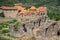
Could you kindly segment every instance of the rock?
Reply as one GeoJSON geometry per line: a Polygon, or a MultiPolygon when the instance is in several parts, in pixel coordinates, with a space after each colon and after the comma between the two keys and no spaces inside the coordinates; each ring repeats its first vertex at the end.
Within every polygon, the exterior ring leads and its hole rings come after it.
{"type": "Polygon", "coordinates": [[[32,40],[32,36],[28,34],[26,34],[20,38],[18,39],[21,40],[32,40]]]}

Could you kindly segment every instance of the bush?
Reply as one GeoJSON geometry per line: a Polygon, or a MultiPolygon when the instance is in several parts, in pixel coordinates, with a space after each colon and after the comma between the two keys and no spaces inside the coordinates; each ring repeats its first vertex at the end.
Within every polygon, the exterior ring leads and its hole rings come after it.
{"type": "Polygon", "coordinates": [[[1,25],[0,27],[0,31],[2,29],[1,25]]]}
{"type": "Polygon", "coordinates": [[[18,28],[19,22],[17,22],[16,21],[14,30],[17,31],[18,31],[18,28]]]}
{"type": "Polygon", "coordinates": [[[4,29],[3,31],[2,29],[2,33],[8,33],[10,31],[8,29],[4,29]]]}
{"type": "Polygon", "coordinates": [[[35,40],[34,34],[32,37],[32,40],[35,40]]]}
{"type": "Polygon", "coordinates": [[[0,37],[0,40],[11,40],[3,37],[0,37]]]}

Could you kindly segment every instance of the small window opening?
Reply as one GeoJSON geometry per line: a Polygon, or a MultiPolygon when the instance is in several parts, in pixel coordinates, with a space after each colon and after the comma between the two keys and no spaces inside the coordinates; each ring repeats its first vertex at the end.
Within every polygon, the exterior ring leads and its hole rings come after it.
{"type": "Polygon", "coordinates": [[[42,16],[42,13],[41,14],[42,16]]]}
{"type": "Polygon", "coordinates": [[[34,28],[33,26],[32,31],[34,28]]]}
{"type": "Polygon", "coordinates": [[[17,11],[20,12],[21,12],[21,10],[17,11]]]}
{"type": "Polygon", "coordinates": [[[40,21],[39,19],[39,27],[40,25],[41,19],[40,21]]]}
{"type": "Polygon", "coordinates": [[[48,29],[49,28],[46,28],[45,33],[46,34],[48,29]]]}
{"type": "Polygon", "coordinates": [[[23,28],[24,32],[27,32],[27,30],[25,26],[25,24],[23,24],[23,26],[24,30],[23,28]]]}
{"type": "Polygon", "coordinates": [[[0,17],[5,17],[4,13],[2,13],[4,12],[0,13],[0,17]]]}
{"type": "Polygon", "coordinates": [[[60,31],[58,31],[57,34],[57,36],[60,36],[60,31]]]}
{"type": "Polygon", "coordinates": [[[42,14],[45,15],[45,13],[42,14]]]}
{"type": "Polygon", "coordinates": [[[35,23],[34,21],[34,25],[35,27],[35,23]]]}
{"type": "Polygon", "coordinates": [[[55,23],[51,25],[53,25],[53,29],[54,27],[54,26],[57,24],[55,23]]]}

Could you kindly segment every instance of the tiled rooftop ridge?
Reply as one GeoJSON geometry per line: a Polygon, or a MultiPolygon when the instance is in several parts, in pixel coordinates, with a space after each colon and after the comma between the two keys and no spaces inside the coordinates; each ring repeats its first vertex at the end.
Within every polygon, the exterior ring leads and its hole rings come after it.
{"type": "Polygon", "coordinates": [[[45,12],[43,13],[47,12],[47,7],[44,6],[37,8],[34,6],[32,6],[28,9],[26,9],[22,6],[15,6],[11,7],[5,6],[1,6],[0,9],[5,10],[17,10],[21,12],[16,13],[20,15],[21,14],[30,14],[32,10],[35,14],[39,14],[41,12],[45,12]]]}

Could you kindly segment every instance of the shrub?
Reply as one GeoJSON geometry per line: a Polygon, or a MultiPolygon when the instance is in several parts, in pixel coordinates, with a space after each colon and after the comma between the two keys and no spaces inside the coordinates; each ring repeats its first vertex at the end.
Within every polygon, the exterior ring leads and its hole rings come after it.
{"type": "Polygon", "coordinates": [[[13,30],[18,31],[18,28],[19,22],[16,22],[15,25],[15,29],[13,30]]]}
{"type": "Polygon", "coordinates": [[[0,40],[11,40],[3,37],[0,37],[0,40]]]}
{"type": "Polygon", "coordinates": [[[2,30],[2,33],[8,33],[9,31],[9,29],[6,29],[2,30]]]}

